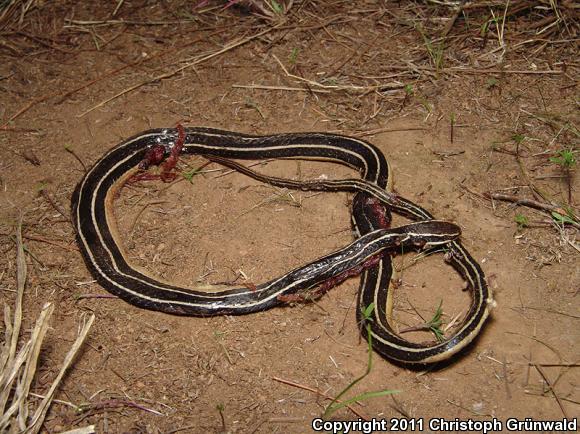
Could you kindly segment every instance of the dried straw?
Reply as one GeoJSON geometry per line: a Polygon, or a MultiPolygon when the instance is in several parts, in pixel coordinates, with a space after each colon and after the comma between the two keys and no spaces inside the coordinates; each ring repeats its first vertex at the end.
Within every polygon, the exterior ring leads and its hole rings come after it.
{"type": "MultiPolygon", "coordinates": [[[[29,340],[17,350],[19,337],[22,321],[22,307],[23,297],[27,275],[27,268],[22,239],[22,221],[20,218],[16,233],[17,254],[16,258],[17,268],[17,292],[13,320],[8,305],[4,309],[5,339],[0,354],[0,432],[7,433],[37,433],[41,430],[48,410],[60,383],[65,374],[70,367],[78,351],[82,345],[94,320],[94,315],[90,316],[84,323],[78,336],[65,358],[58,374],[44,398],[30,416],[29,412],[32,408],[29,401],[30,391],[39,363],[39,357],[44,339],[48,330],[50,321],[54,308],[53,303],[46,303],[42,309],[29,340]]],[[[82,432],[94,432],[94,427],[88,429],[82,432]]]]}

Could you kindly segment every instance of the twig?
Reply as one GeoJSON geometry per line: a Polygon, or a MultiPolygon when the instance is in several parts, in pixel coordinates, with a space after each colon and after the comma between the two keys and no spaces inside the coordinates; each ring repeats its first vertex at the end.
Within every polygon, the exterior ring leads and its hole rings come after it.
{"type": "Polygon", "coordinates": [[[448,157],[460,155],[465,153],[464,149],[460,151],[433,151],[432,150],[433,154],[443,157],[448,157]]]}
{"type": "Polygon", "coordinates": [[[569,132],[573,134],[580,139],[580,131],[573,125],[569,123],[561,123],[554,119],[551,119],[548,117],[535,114],[524,109],[520,109],[521,112],[526,114],[552,127],[557,126],[558,128],[567,127],[569,132]]]}
{"type": "Polygon", "coordinates": [[[548,308],[543,308],[528,306],[516,306],[518,307],[514,307],[511,309],[518,310],[533,310],[542,311],[546,312],[565,316],[577,319],[580,319],[580,315],[577,315],[561,311],[548,308]]]}
{"type": "Polygon", "coordinates": [[[218,56],[231,50],[246,44],[251,41],[260,37],[280,27],[280,25],[269,28],[251,36],[229,45],[213,53],[206,55],[184,65],[174,70],[143,81],[132,86],[99,103],[76,116],[79,117],[83,117],[87,114],[126,94],[131,92],[145,85],[172,77],[180,72],[199,64],[218,56]]]}
{"type": "Polygon", "coordinates": [[[273,417],[268,419],[269,424],[270,423],[295,423],[304,422],[305,419],[302,417],[273,417]]]}
{"type": "MultiPolygon", "coordinates": [[[[560,363],[562,362],[563,358],[557,349],[543,341],[539,339],[534,336],[529,336],[525,334],[516,332],[506,331],[505,333],[513,335],[525,337],[538,343],[549,349],[551,351],[556,355],[560,363]]],[[[531,358],[529,362],[530,364],[531,362],[531,358]]]]}
{"type": "Polygon", "coordinates": [[[4,130],[8,128],[8,126],[11,122],[30,109],[36,105],[45,101],[60,94],[60,92],[53,92],[46,95],[40,97],[31,101],[5,121],[1,126],[0,124],[0,130],[4,130]]]}
{"type": "Polygon", "coordinates": [[[295,87],[278,86],[260,85],[239,85],[235,84],[231,86],[234,88],[256,89],[265,90],[272,90],[291,91],[320,93],[327,94],[331,93],[331,90],[319,89],[315,89],[295,87]]]}
{"type": "Polygon", "coordinates": [[[481,413],[457,403],[449,399],[446,399],[447,402],[472,414],[478,416],[487,416],[492,417],[492,415],[490,414],[481,413]]]}
{"type": "Polygon", "coordinates": [[[167,434],[174,434],[181,431],[189,431],[193,429],[198,427],[197,423],[193,425],[190,425],[179,427],[167,432],[167,434]]]}
{"type": "Polygon", "coordinates": [[[114,17],[115,17],[118,12],[122,6],[124,2],[124,0],[118,0],[118,2],[111,16],[114,17]]]}
{"type": "Polygon", "coordinates": [[[157,53],[153,55],[141,58],[136,61],[104,73],[92,80],[88,81],[81,85],[61,95],[55,104],[59,104],[63,102],[69,97],[75,93],[103,80],[119,73],[128,68],[142,65],[155,59],[161,58],[192,45],[196,44],[205,39],[210,38],[222,32],[220,30],[207,35],[201,36],[185,44],[181,44],[173,48],[169,49],[161,50],[157,53]]]}
{"type": "MultiPolygon", "coordinates": [[[[440,73],[451,74],[475,74],[473,75],[482,74],[497,74],[530,75],[555,75],[564,74],[565,71],[561,70],[517,70],[493,68],[484,68],[480,69],[457,67],[451,67],[449,68],[444,68],[439,71],[440,73]]],[[[436,69],[429,67],[417,67],[417,71],[424,72],[434,72],[436,69]]],[[[409,67],[402,67],[407,69],[409,67]]]]}
{"type": "Polygon", "coordinates": [[[92,434],[96,433],[95,425],[88,425],[88,426],[81,428],[74,429],[64,432],[60,433],[63,434],[92,434]]]}
{"type": "Polygon", "coordinates": [[[566,238],[567,243],[572,247],[579,253],[580,253],[580,247],[570,240],[571,239],[566,238]]]}
{"type": "Polygon", "coordinates": [[[538,199],[540,198],[547,202],[550,202],[547,198],[534,184],[529,176],[525,167],[521,159],[519,153],[519,149],[520,143],[519,140],[516,144],[516,150],[514,155],[519,168],[523,178],[526,183],[530,188],[533,195],[538,199]]]}
{"type": "Polygon", "coordinates": [[[347,85],[325,85],[290,73],[276,55],[272,54],[273,57],[287,76],[296,80],[307,83],[308,85],[327,90],[338,90],[359,92],[366,93],[374,90],[378,91],[400,89],[406,86],[402,83],[392,83],[367,86],[347,85]]]}
{"type": "Polygon", "coordinates": [[[0,128],[3,132],[12,132],[16,133],[27,132],[38,133],[42,130],[38,129],[26,128],[14,128],[5,126],[3,126],[7,124],[3,124],[0,128]]]}
{"type": "Polygon", "coordinates": [[[41,195],[47,200],[52,207],[68,221],[70,221],[70,216],[64,211],[60,205],[56,203],[47,190],[43,188],[43,189],[40,190],[41,195]]]}
{"type": "Polygon", "coordinates": [[[504,201],[511,202],[516,204],[538,209],[551,212],[553,211],[563,215],[567,214],[563,208],[556,206],[540,202],[535,200],[517,197],[517,196],[500,193],[484,192],[483,196],[489,199],[499,200],[504,201]]]}
{"type": "Polygon", "coordinates": [[[91,298],[92,299],[117,299],[118,297],[114,295],[110,294],[81,294],[75,297],[76,300],[87,299],[91,298]]]}
{"type": "MultiPolygon", "coordinates": [[[[80,407],[76,405],[71,402],[57,399],[53,399],[53,403],[55,403],[63,405],[71,408],[75,410],[75,411],[79,410],[80,407]]],[[[31,392],[30,391],[29,396],[36,398],[43,399],[47,396],[39,394],[31,392]]]]}
{"type": "Polygon", "coordinates": [[[79,251],[78,247],[77,247],[73,245],[69,245],[56,241],[37,235],[30,235],[26,234],[28,235],[23,235],[23,238],[34,241],[42,242],[56,246],[69,251],[74,251],[78,252],[79,251]]]}
{"type": "MultiPolygon", "coordinates": [[[[563,216],[567,216],[569,212],[561,207],[554,205],[544,203],[530,199],[520,198],[516,196],[499,193],[486,192],[482,195],[488,199],[505,201],[514,203],[517,205],[527,206],[551,213],[557,213],[563,216]]],[[[565,223],[580,229],[580,223],[572,219],[566,219],[565,223]]],[[[570,210],[574,219],[576,219],[578,214],[575,210],[570,210]]]]}
{"type": "Polygon", "coordinates": [[[544,367],[580,367],[580,363],[576,362],[577,363],[533,363],[529,362],[530,366],[532,365],[544,367]]]}
{"type": "MultiPolygon", "coordinates": [[[[333,397],[332,397],[316,389],[297,383],[277,377],[272,377],[273,380],[281,383],[309,391],[332,401],[333,397]]],[[[346,407],[359,417],[365,420],[371,420],[368,416],[358,410],[354,409],[349,403],[346,407]]],[[[342,401],[337,400],[336,403],[341,403],[342,401]]]]}
{"type": "Polygon", "coordinates": [[[180,25],[189,22],[196,22],[195,18],[191,19],[183,19],[171,21],[148,21],[126,20],[78,20],[64,19],[65,23],[64,28],[69,28],[79,26],[85,27],[88,26],[100,26],[119,25],[128,26],[132,25],[139,26],[159,26],[180,25]]]}
{"type": "Polygon", "coordinates": [[[548,386],[550,391],[556,400],[565,418],[568,418],[568,416],[559,397],[556,393],[551,383],[543,371],[539,366],[534,363],[532,363],[532,365],[540,374],[548,386]]]}
{"type": "Polygon", "coordinates": [[[361,137],[373,135],[377,134],[390,132],[407,131],[423,131],[428,129],[424,127],[408,127],[404,128],[380,128],[372,130],[360,132],[356,134],[361,137]]]}
{"type": "MultiPolygon", "coordinates": [[[[534,392],[530,390],[524,390],[524,393],[528,395],[532,395],[532,396],[548,398],[550,396],[548,396],[544,393],[542,391],[536,392],[534,392]]],[[[561,400],[564,401],[572,403],[578,405],[580,405],[580,401],[576,401],[572,399],[565,397],[560,397],[561,400]]]]}
{"type": "Polygon", "coordinates": [[[362,44],[358,49],[354,50],[352,54],[344,59],[341,63],[326,74],[327,77],[336,75],[335,74],[339,71],[348,63],[354,59],[358,62],[364,56],[365,56],[368,51],[375,46],[376,41],[383,35],[379,32],[373,40],[369,43],[363,41],[363,44],[368,46],[363,50],[361,50],[362,44]]]}
{"type": "Polygon", "coordinates": [[[87,170],[87,168],[85,164],[82,160],[76,153],[76,152],[67,146],[65,146],[65,151],[69,153],[79,162],[82,167],[84,172],[88,171],[87,170]]]}
{"type": "Polygon", "coordinates": [[[110,399],[108,400],[100,401],[95,403],[81,404],[79,407],[79,411],[85,412],[92,411],[98,411],[110,408],[115,408],[128,407],[133,408],[160,416],[164,416],[164,414],[158,411],[144,406],[136,402],[127,400],[119,399],[110,399]]]}
{"type": "Polygon", "coordinates": [[[159,201],[152,201],[143,205],[134,218],[129,230],[129,240],[133,237],[135,229],[140,217],[147,208],[153,205],[165,204],[169,201],[161,200],[159,201]]]}
{"type": "Polygon", "coordinates": [[[502,365],[502,369],[503,373],[502,378],[504,382],[506,393],[508,400],[512,400],[512,394],[509,385],[508,376],[507,363],[505,355],[504,354],[502,365]]]}
{"type": "Polygon", "coordinates": [[[460,3],[456,8],[455,12],[449,20],[444,29],[441,36],[445,39],[453,27],[459,16],[463,13],[463,9],[464,5],[460,3]]]}

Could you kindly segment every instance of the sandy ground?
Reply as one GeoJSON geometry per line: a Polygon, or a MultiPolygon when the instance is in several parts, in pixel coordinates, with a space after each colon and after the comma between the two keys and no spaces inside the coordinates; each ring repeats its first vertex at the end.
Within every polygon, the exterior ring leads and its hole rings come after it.
{"type": "MultiPolygon", "coordinates": [[[[44,426],[48,433],[94,424],[98,432],[237,432],[242,433],[309,432],[311,420],[323,412],[329,401],[304,386],[333,397],[367,369],[367,351],[356,324],[354,303],[360,279],[352,277],[317,301],[239,317],[187,318],[140,310],[117,299],[99,298],[107,293],[93,280],[78,251],[69,219],[70,195],[85,171],[75,156],[88,165],[125,138],[152,127],[207,126],[257,134],[305,131],[332,131],[366,138],[382,150],[392,166],[396,192],[461,225],[463,243],[482,265],[498,304],[477,341],[450,364],[414,370],[395,365],[375,354],[372,372],[348,394],[397,389],[397,395],[365,400],[354,407],[367,418],[505,419],[509,417],[547,419],[579,417],[578,338],[580,271],[575,228],[559,229],[545,212],[486,199],[481,194],[492,191],[534,199],[529,187],[533,183],[558,204],[577,205],[577,174],[572,171],[569,189],[564,172],[550,158],[560,150],[577,148],[577,50],[573,43],[529,44],[525,51],[510,51],[503,60],[493,31],[487,42],[461,18],[455,23],[443,53],[444,63],[437,67],[421,35],[408,20],[426,20],[426,31],[438,27],[437,17],[451,15],[445,8],[388,5],[309,2],[294,8],[286,22],[266,22],[235,9],[194,12],[190,4],[124,2],[118,17],[135,24],[83,23],[110,19],[111,11],[91,1],[86,11],[60,1],[29,13],[22,33],[7,33],[0,49],[0,225],[0,290],[5,303],[14,303],[16,220],[22,214],[29,275],[23,312],[29,329],[46,301],[56,307],[32,390],[40,395],[46,392],[85,315],[93,313],[97,316],[87,342],[56,397],[84,408],[84,412],[54,402],[44,426]],[[529,227],[517,227],[517,216],[527,217],[529,227]],[[247,38],[238,48],[223,49],[247,38]],[[140,83],[136,89],[106,101],[140,83]]],[[[259,283],[351,242],[350,194],[295,192],[274,188],[210,164],[190,181],[180,176],[175,183],[146,182],[125,187],[116,202],[116,212],[130,259],[159,277],[181,284],[228,281],[259,283]]],[[[423,323],[442,301],[444,325],[467,309],[470,298],[462,280],[437,254],[410,267],[411,254],[393,258],[398,269],[395,314],[400,329],[423,323]]],[[[298,179],[335,178],[357,175],[346,168],[326,163],[278,161],[255,167],[266,173],[298,179]]],[[[525,26],[514,18],[512,46],[523,39],[525,26]]],[[[204,165],[202,158],[183,158],[180,171],[204,165]]],[[[345,408],[332,415],[334,419],[358,419],[345,408]]],[[[414,333],[408,338],[419,342],[434,339],[430,333],[414,333]]]]}

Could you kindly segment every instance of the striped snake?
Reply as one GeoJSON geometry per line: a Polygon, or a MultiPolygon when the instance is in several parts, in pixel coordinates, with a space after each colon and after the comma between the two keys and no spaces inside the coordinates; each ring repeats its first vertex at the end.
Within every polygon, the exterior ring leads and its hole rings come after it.
{"type": "Polygon", "coordinates": [[[481,268],[457,239],[460,234],[459,227],[451,223],[434,220],[431,214],[414,203],[390,192],[390,170],[384,155],[369,142],[349,137],[325,133],[306,133],[254,136],[208,128],[151,129],[128,139],[110,150],[87,171],[72,196],[72,214],[79,246],[88,267],[100,285],[113,294],[138,307],[180,315],[203,316],[252,313],[283,304],[286,297],[349,275],[354,269],[363,270],[357,312],[364,331],[370,330],[374,349],[385,357],[407,363],[431,363],[449,358],[470,343],[479,332],[490,312],[493,300],[481,268]],[[177,142],[180,148],[178,153],[203,155],[270,184],[306,190],[351,191],[356,193],[353,202],[353,222],[360,236],[348,246],[253,288],[210,285],[183,287],[153,278],[145,271],[130,264],[116,228],[112,203],[115,193],[123,184],[151,162],[157,164],[170,155],[177,142]],[[448,340],[434,344],[419,344],[402,339],[390,324],[392,301],[389,285],[392,272],[390,256],[382,251],[415,247],[445,249],[447,261],[467,280],[472,296],[471,306],[463,322],[448,340]],[[346,165],[360,172],[363,179],[300,182],[261,175],[227,159],[259,159],[282,158],[321,160],[346,165]],[[385,228],[384,217],[374,210],[380,202],[388,211],[394,211],[417,222],[392,229],[385,228]],[[371,304],[375,306],[370,317],[363,317],[362,313],[371,304]]]}

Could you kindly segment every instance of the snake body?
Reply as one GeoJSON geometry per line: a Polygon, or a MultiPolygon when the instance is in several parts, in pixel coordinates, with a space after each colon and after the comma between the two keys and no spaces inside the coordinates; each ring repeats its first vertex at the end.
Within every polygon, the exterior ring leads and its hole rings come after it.
{"type": "Polygon", "coordinates": [[[390,170],[384,155],[370,143],[355,138],[325,133],[306,133],[254,136],[208,128],[151,129],[128,139],[110,150],[96,162],[79,183],[72,197],[72,215],[79,246],[88,267],[100,285],[113,294],[138,307],[181,315],[203,316],[252,313],[283,304],[284,297],[316,286],[357,267],[362,267],[382,252],[393,248],[434,247],[445,249],[448,260],[468,283],[472,294],[472,303],[463,323],[451,338],[439,344],[416,344],[400,338],[389,323],[388,297],[391,272],[390,255],[384,254],[376,265],[363,271],[359,301],[359,319],[368,322],[374,348],[385,357],[408,363],[428,363],[446,359],[466,346],[479,332],[490,312],[492,297],[480,267],[458,240],[460,228],[451,223],[434,220],[430,213],[412,202],[390,193],[390,170]],[[360,237],[348,246],[255,287],[230,287],[207,285],[186,288],[156,279],[129,263],[116,229],[112,208],[114,193],[126,180],[133,176],[152,149],[161,149],[166,156],[180,139],[180,153],[204,155],[211,159],[259,159],[283,158],[324,160],[349,166],[361,173],[361,179],[304,182],[268,177],[246,170],[247,174],[271,183],[299,189],[341,191],[354,191],[353,220],[360,237]],[[388,230],[368,210],[368,200],[373,196],[391,210],[418,222],[388,230]],[[375,307],[370,318],[362,318],[361,313],[372,302],[375,307]]]}

